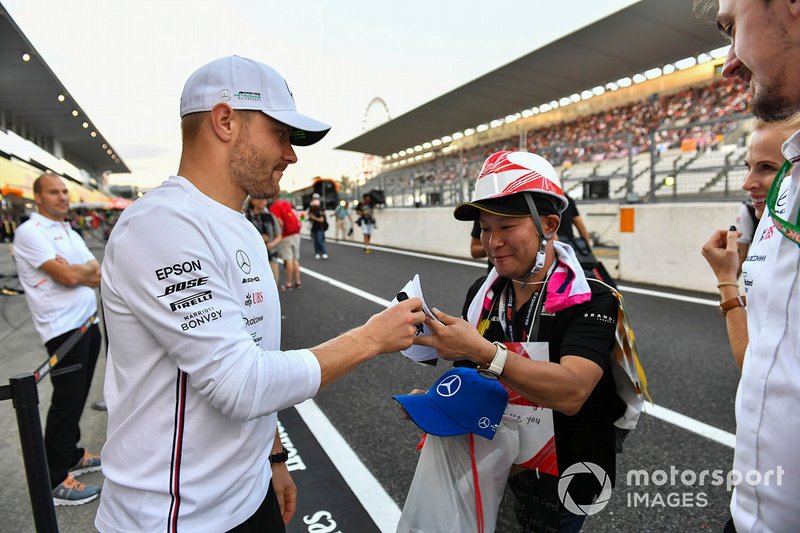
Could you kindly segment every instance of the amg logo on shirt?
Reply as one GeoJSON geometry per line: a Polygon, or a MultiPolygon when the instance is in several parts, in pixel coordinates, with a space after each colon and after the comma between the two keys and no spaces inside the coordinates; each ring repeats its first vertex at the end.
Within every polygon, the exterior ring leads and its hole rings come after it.
{"type": "Polygon", "coordinates": [[[170,307],[173,312],[180,309],[180,310],[192,307],[198,304],[212,299],[212,291],[205,291],[200,293],[186,297],[180,300],[170,303],[170,307]]]}
{"type": "Polygon", "coordinates": [[[166,287],[164,294],[157,296],[159,298],[171,294],[179,292],[188,288],[192,288],[199,287],[206,284],[206,283],[209,278],[207,277],[202,277],[188,280],[177,283],[166,287]]]}

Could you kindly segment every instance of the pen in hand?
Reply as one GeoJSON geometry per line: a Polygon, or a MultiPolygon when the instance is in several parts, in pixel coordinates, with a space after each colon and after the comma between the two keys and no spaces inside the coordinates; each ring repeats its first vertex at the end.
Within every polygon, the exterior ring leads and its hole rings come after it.
{"type": "MultiPolygon", "coordinates": [[[[402,291],[397,294],[396,298],[398,302],[401,302],[408,299],[408,295],[404,292],[402,291]]],[[[419,335],[423,333],[423,326],[420,322],[420,324],[416,324],[416,334],[414,335],[419,335]]]]}

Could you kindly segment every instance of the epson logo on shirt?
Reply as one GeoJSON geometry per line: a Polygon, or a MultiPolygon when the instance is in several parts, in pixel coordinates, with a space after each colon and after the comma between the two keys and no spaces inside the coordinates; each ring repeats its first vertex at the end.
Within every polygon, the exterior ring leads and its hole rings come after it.
{"type": "Polygon", "coordinates": [[[190,261],[185,261],[154,270],[158,280],[164,280],[173,275],[177,276],[186,273],[201,270],[201,265],[200,260],[194,259],[190,261]]]}

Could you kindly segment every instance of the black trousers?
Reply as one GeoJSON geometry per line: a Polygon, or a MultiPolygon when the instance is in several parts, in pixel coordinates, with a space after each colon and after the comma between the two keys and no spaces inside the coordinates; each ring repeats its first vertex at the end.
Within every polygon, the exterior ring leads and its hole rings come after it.
{"type": "Polygon", "coordinates": [[[243,523],[228,531],[228,533],[285,533],[286,530],[281,513],[280,508],[272,483],[270,483],[269,490],[262,503],[256,512],[243,523]]]}
{"type": "MultiPolygon", "coordinates": [[[[79,364],[80,368],[60,375],[50,376],[53,387],[52,397],[46,421],[45,446],[51,483],[53,489],[66,478],[68,469],[73,466],[83,457],[84,449],[76,447],[80,437],[79,423],[88,394],[101,344],[101,334],[96,324],[90,327],[67,354],[59,354],[62,358],[53,370],[56,370],[79,364]]],[[[77,330],[73,330],[47,341],[45,345],[49,354],[58,353],[59,346],[77,330]]]]}

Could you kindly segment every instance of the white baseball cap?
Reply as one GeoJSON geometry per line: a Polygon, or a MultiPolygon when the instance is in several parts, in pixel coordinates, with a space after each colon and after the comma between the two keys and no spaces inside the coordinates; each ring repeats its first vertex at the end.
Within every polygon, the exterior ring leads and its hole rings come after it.
{"type": "Polygon", "coordinates": [[[323,138],[332,127],[297,112],[294,99],[286,81],[280,74],[266,64],[234,55],[218,59],[201,67],[190,76],[185,85],[181,96],[180,107],[180,118],[192,113],[210,111],[216,104],[225,103],[234,109],[260,111],[278,121],[288,125],[292,128],[291,144],[302,146],[314,144],[323,138]]]}

